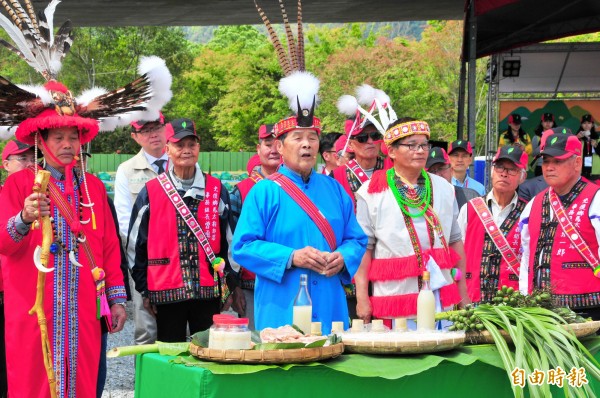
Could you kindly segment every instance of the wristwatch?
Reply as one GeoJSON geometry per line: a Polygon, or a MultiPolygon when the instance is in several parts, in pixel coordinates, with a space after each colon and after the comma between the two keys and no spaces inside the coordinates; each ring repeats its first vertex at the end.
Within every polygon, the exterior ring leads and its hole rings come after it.
{"type": "Polygon", "coordinates": [[[120,305],[124,308],[126,309],[126,302],[118,302],[113,304],[120,305]]]}

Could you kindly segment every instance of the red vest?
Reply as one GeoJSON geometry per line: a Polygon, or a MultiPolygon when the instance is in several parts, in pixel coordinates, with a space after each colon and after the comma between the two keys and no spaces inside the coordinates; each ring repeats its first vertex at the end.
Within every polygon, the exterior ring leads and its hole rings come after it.
{"type": "MultiPolygon", "coordinates": [[[[148,272],[147,279],[149,292],[174,290],[183,288],[184,284],[180,261],[180,253],[178,237],[177,211],[157,179],[152,179],[146,185],[148,192],[151,211],[148,230],[148,272]]],[[[195,216],[207,237],[214,252],[219,254],[221,237],[220,228],[220,222],[218,210],[220,198],[221,184],[219,180],[209,175],[206,175],[205,199],[200,202],[195,216]]],[[[203,249],[194,235],[190,235],[188,244],[197,246],[200,286],[214,286],[213,270],[203,249]]]]}
{"type": "Polygon", "coordinates": [[[334,179],[338,181],[352,200],[354,205],[354,209],[356,212],[356,200],[355,196],[350,187],[346,173],[347,167],[348,166],[344,165],[336,168],[333,172],[334,179]]]}
{"type": "MultiPolygon", "coordinates": [[[[465,250],[466,254],[466,274],[465,278],[470,299],[474,302],[481,302],[481,281],[480,276],[483,260],[483,255],[485,239],[487,234],[483,224],[474,208],[473,204],[469,201],[467,204],[467,226],[465,240],[468,244],[468,250],[465,250]]],[[[517,275],[509,271],[506,262],[492,241],[494,253],[493,254],[501,257],[498,285],[498,289],[505,285],[518,290],[519,279],[517,275]]],[[[509,217],[514,216],[514,212],[517,211],[516,219],[512,226],[509,230],[505,237],[514,253],[518,254],[520,249],[520,239],[519,216],[524,207],[521,203],[516,205],[522,209],[514,208],[509,217]]]]}
{"type": "Polygon", "coordinates": [[[252,178],[247,178],[237,184],[236,185],[239,191],[241,196],[241,201],[243,205],[245,198],[250,190],[256,183],[252,178]]]}
{"type": "Polygon", "coordinates": [[[240,192],[242,205],[245,199],[245,198],[250,190],[256,183],[264,178],[262,175],[255,171],[253,171],[250,176],[237,184],[236,186],[240,192]]]}
{"type": "MultiPolygon", "coordinates": [[[[263,177],[255,172],[253,172],[251,176],[238,183],[237,186],[240,193],[241,197],[241,201],[243,205],[243,203],[248,193],[255,184],[263,178],[263,177]]],[[[248,289],[253,285],[255,278],[255,273],[248,270],[242,266],[241,271],[242,287],[247,286],[248,289]]]]}
{"type": "MultiPolygon", "coordinates": [[[[578,251],[564,234],[559,223],[554,237],[550,267],[550,278],[554,294],[558,295],[581,294],[600,292],[600,279],[594,277],[592,268],[588,265],[578,251]]],[[[589,207],[596,193],[600,187],[584,179],[587,184],[569,207],[565,209],[568,217],[575,225],[580,235],[589,246],[593,254],[597,256],[599,247],[594,230],[589,217],[589,207]]],[[[542,217],[542,205],[544,197],[549,193],[547,189],[534,197],[528,224],[530,237],[529,250],[529,290],[531,291],[533,286],[534,266],[536,250],[540,233],[542,217]]]]}

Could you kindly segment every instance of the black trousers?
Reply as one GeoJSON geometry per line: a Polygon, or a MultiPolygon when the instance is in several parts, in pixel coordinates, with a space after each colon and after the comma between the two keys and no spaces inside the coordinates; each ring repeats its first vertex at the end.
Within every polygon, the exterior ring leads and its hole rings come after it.
{"type": "Polygon", "coordinates": [[[350,320],[351,321],[358,318],[356,311],[357,301],[356,297],[346,297],[347,301],[348,308],[348,312],[350,320]]]}
{"type": "Polygon", "coordinates": [[[163,342],[186,342],[187,330],[188,324],[191,334],[207,329],[213,324],[212,317],[220,312],[220,298],[204,300],[189,300],[181,302],[157,305],[157,340],[163,342]]]}

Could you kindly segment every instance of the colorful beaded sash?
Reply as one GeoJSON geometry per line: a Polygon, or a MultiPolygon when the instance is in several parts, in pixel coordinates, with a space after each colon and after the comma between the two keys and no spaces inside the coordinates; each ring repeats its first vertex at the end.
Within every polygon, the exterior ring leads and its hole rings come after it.
{"type": "Polygon", "coordinates": [[[478,197],[471,200],[475,211],[482,223],[486,231],[504,259],[507,263],[508,270],[518,276],[519,261],[517,256],[511,248],[505,236],[501,232],[493,218],[483,198],[478,197]]]}
{"type": "Polygon", "coordinates": [[[165,193],[190,230],[194,235],[203,249],[208,259],[215,269],[214,275],[215,279],[215,289],[221,289],[220,296],[223,303],[226,301],[230,294],[229,289],[225,281],[225,277],[222,270],[217,270],[215,266],[224,260],[215,255],[209,241],[200,225],[169,179],[166,172],[157,176],[159,182],[165,193]]]}
{"type": "Polygon", "coordinates": [[[568,217],[562,204],[555,191],[550,187],[548,192],[549,196],[549,201],[561,227],[570,241],[576,248],[589,265],[594,271],[594,276],[600,278],[600,265],[598,259],[594,255],[579,233],[579,232],[568,217]]]}

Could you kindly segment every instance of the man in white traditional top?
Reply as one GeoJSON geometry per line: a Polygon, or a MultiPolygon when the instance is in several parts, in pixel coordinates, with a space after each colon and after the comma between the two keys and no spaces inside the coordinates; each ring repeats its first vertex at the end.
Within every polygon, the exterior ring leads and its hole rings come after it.
{"type": "MultiPolygon", "coordinates": [[[[453,186],[444,179],[435,175],[431,175],[424,170],[430,145],[428,141],[430,133],[428,123],[421,121],[410,121],[402,123],[391,122],[385,131],[384,140],[393,163],[393,168],[375,172],[372,178],[357,191],[357,218],[368,238],[367,251],[355,277],[357,297],[357,315],[367,323],[373,318],[389,320],[395,318],[415,318],[417,310],[417,298],[421,285],[421,277],[426,270],[431,272],[431,286],[434,291],[438,310],[449,308],[459,303],[466,304],[468,300],[464,279],[455,283],[451,275],[452,268],[457,267],[464,272],[464,250],[459,227],[456,220],[459,212],[454,196],[453,186]],[[372,297],[368,293],[369,282],[373,288],[372,297]]],[[[379,124],[380,129],[387,124],[379,124]]]]}
{"type": "Polygon", "coordinates": [[[525,179],[528,162],[528,154],[519,146],[507,145],[499,149],[493,160],[491,173],[492,189],[486,196],[472,199],[461,208],[458,219],[464,242],[468,242],[469,249],[466,253],[466,271],[465,278],[470,299],[474,302],[491,302],[497,291],[504,285],[518,290],[518,280],[520,244],[519,218],[527,202],[519,199],[517,192],[518,185],[525,179]]]}

